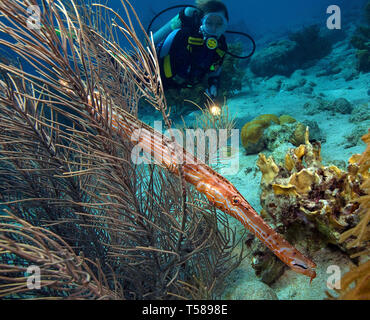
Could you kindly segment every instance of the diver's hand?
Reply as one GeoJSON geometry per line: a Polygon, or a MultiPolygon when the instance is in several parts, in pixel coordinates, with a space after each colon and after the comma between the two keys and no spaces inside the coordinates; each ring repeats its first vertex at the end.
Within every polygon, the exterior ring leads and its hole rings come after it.
{"type": "Polygon", "coordinates": [[[205,90],[207,91],[205,91],[208,96],[213,100],[217,97],[217,87],[215,85],[211,85],[208,89],[205,90]]]}

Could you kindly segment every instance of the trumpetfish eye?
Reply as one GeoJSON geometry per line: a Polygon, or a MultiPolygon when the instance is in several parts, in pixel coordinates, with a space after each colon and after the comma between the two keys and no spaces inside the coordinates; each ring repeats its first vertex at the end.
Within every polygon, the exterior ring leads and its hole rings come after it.
{"type": "Polygon", "coordinates": [[[233,196],[232,201],[233,204],[239,204],[241,201],[240,197],[238,196],[233,196]]]}
{"type": "Polygon", "coordinates": [[[301,273],[310,277],[310,285],[312,281],[316,276],[316,273],[314,269],[312,269],[316,267],[316,264],[308,265],[303,261],[299,261],[299,263],[295,261],[293,261],[290,266],[291,266],[291,268],[297,272],[301,273]]]}
{"type": "Polygon", "coordinates": [[[308,267],[302,264],[300,264],[293,262],[293,266],[294,265],[298,267],[302,268],[306,270],[308,269],[308,267]]]}

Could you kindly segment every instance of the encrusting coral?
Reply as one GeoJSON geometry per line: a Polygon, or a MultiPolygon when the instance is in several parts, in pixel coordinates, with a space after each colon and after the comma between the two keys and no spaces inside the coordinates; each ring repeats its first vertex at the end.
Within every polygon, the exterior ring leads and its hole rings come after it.
{"type": "MultiPolygon", "coordinates": [[[[370,131],[361,138],[367,144],[367,148],[362,155],[357,154],[352,156],[349,161],[351,165],[355,167],[358,174],[362,176],[364,180],[360,187],[365,192],[356,199],[356,200],[360,205],[357,211],[360,219],[360,222],[354,227],[341,234],[339,241],[341,243],[346,242],[346,246],[348,249],[355,248],[366,248],[366,243],[370,242],[370,176],[369,172],[370,164],[370,131]]],[[[367,250],[355,254],[354,256],[370,253],[369,247],[367,250]]]]}
{"type": "Polygon", "coordinates": [[[262,173],[261,186],[262,191],[260,196],[263,209],[264,218],[270,217],[271,224],[290,241],[312,252],[329,243],[335,244],[353,257],[364,254],[369,244],[370,237],[369,184],[369,151],[370,132],[362,138],[368,145],[363,155],[355,155],[349,160],[348,171],[343,171],[335,166],[323,166],[321,156],[321,144],[317,142],[310,143],[308,127],[305,134],[305,143],[288,151],[283,164],[276,164],[272,157],[266,158],[265,154],[260,154],[257,164],[262,173]]]}

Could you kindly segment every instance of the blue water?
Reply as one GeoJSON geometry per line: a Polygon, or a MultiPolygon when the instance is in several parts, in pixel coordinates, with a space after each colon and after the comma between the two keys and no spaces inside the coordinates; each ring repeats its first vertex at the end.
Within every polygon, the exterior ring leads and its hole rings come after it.
{"type": "MultiPolygon", "coordinates": [[[[298,0],[261,0],[263,1],[245,0],[224,1],[229,11],[230,24],[235,27],[243,25],[254,35],[260,35],[271,32],[284,31],[313,23],[317,23],[325,26],[327,15],[326,10],[329,5],[337,5],[341,8],[343,25],[347,23],[347,17],[349,17],[353,9],[358,9],[362,7],[366,1],[364,0],[356,0],[352,1],[344,0],[312,0],[308,1],[298,0]]],[[[174,0],[160,1],[136,0],[132,2],[144,24],[146,26],[155,14],[164,9],[171,6],[181,4],[190,4],[195,5],[194,1],[184,1],[174,0]]],[[[162,16],[165,21],[167,15],[168,19],[177,13],[176,9],[171,12],[167,12],[162,16]]],[[[116,7],[118,2],[112,0],[108,2],[112,7],[116,7]]],[[[160,26],[160,19],[158,21],[157,27],[160,26]]]]}
{"type": "MultiPolygon", "coordinates": [[[[311,59],[310,64],[297,66],[290,76],[282,76],[277,73],[269,76],[251,75],[249,67],[243,65],[243,72],[247,73],[253,83],[253,89],[249,88],[247,82],[243,82],[243,86],[238,95],[230,99],[230,108],[232,116],[236,116],[237,128],[241,129],[247,122],[262,114],[287,114],[293,116],[299,121],[314,121],[327,136],[322,138],[322,153],[325,163],[333,163],[339,166],[353,154],[363,152],[364,145],[360,139],[369,126],[370,117],[367,103],[369,99],[370,73],[355,72],[355,49],[350,46],[350,32],[345,40],[335,42],[333,52],[316,59],[311,59]],[[338,98],[348,98],[356,112],[337,109],[319,108],[315,105],[311,106],[311,113],[307,113],[306,104],[323,97],[331,103],[338,98]],[[281,76],[283,85],[277,89],[272,89],[276,85],[274,76],[281,76]],[[300,91],[300,86],[312,92],[300,91]],[[300,80],[304,80],[304,84],[299,86],[300,80]],[[340,70],[332,71],[338,66],[340,70]],[[352,78],[350,72],[355,73],[352,78]],[[351,134],[352,138],[346,138],[351,134]]],[[[329,16],[326,9],[331,5],[338,5],[341,10],[341,26],[344,31],[354,31],[354,25],[362,21],[363,7],[368,0],[313,0],[309,1],[297,0],[252,0],[224,0],[229,12],[229,30],[247,32],[257,41],[257,52],[270,45],[273,41],[282,39],[304,27],[316,24],[324,30],[329,16]]],[[[256,168],[257,152],[249,154],[240,151],[240,171],[236,176],[228,178],[248,199],[254,208],[260,211],[260,180],[256,168]]],[[[131,0],[133,5],[145,29],[153,17],[162,10],[175,5],[195,5],[194,1],[168,0],[164,1],[142,0],[131,0]]],[[[154,22],[152,32],[156,30],[178,13],[179,8],[164,14],[154,22]]],[[[150,113],[138,114],[141,120],[151,125],[155,119],[162,119],[162,115],[151,109],[150,113]]],[[[108,0],[107,5],[123,14],[121,3],[116,0],[108,0]]],[[[277,285],[276,289],[280,298],[290,299],[290,293],[283,292],[285,285],[277,285]]],[[[317,285],[313,296],[321,299],[325,288],[317,285]]],[[[25,62],[24,67],[25,72],[35,73],[33,68],[25,62]]],[[[310,298],[309,288],[298,298],[310,298]]],[[[276,149],[274,156],[281,156],[282,149],[276,149]]],[[[0,39],[9,40],[8,35],[0,34],[0,39]]],[[[282,141],[281,146],[289,148],[288,141],[282,141]]],[[[266,148],[261,151],[271,153],[275,151],[266,148]]],[[[180,121],[180,117],[174,115],[175,120],[180,121]]],[[[185,119],[191,121],[190,116],[185,119]]],[[[255,275],[248,275],[249,279],[255,275]]],[[[324,280],[320,283],[324,286],[324,280]]],[[[137,27],[137,22],[133,23],[137,27]]]]}
{"type": "MultiPolygon", "coordinates": [[[[229,25],[229,30],[246,32],[252,36],[258,45],[263,46],[269,42],[288,33],[309,25],[317,24],[321,27],[326,26],[326,20],[329,15],[325,12],[328,6],[334,4],[339,6],[341,10],[342,20],[342,24],[344,28],[349,23],[353,23],[354,15],[360,16],[360,12],[367,0],[357,0],[353,1],[341,0],[312,0],[308,2],[304,1],[285,0],[277,1],[272,0],[258,1],[239,1],[235,0],[233,1],[224,1],[228,9],[230,18],[229,25]]],[[[189,1],[169,0],[165,1],[133,0],[131,3],[136,11],[141,22],[146,30],[153,17],[161,11],[175,5],[195,5],[195,1],[189,1]]],[[[178,13],[180,9],[174,9],[164,13],[156,19],[152,26],[152,31],[155,32],[165,23],[178,13]]],[[[124,16],[120,1],[112,0],[108,0],[106,4],[124,16]]],[[[10,39],[5,33],[0,35],[5,41],[10,39]]],[[[32,73],[32,68],[29,70],[25,64],[25,70],[32,73]]],[[[133,19],[134,25],[138,26],[137,22],[133,19]]],[[[142,34],[138,31],[142,39],[142,34]]],[[[229,38],[233,36],[228,35],[229,38]]]]}

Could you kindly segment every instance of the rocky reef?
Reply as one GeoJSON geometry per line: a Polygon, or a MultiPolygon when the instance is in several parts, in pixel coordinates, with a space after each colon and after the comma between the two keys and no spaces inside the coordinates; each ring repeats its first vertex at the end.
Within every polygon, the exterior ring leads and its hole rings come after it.
{"type": "Polygon", "coordinates": [[[270,77],[277,74],[289,76],[293,71],[297,69],[299,65],[298,61],[295,61],[295,52],[297,45],[294,41],[288,40],[280,40],[270,44],[269,46],[258,52],[252,57],[250,64],[251,71],[257,76],[266,77],[264,76],[270,77]]]}
{"type": "Polygon", "coordinates": [[[332,115],[341,114],[351,114],[354,108],[353,104],[345,98],[340,97],[333,100],[328,100],[323,98],[319,96],[311,100],[304,104],[304,109],[306,114],[311,115],[316,114],[320,112],[327,112],[332,115]]]}
{"type": "MultiPolygon", "coordinates": [[[[355,155],[350,158],[347,171],[342,170],[335,166],[323,166],[321,156],[321,142],[310,142],[308,128],[304,134],[305,143],[291,149],[286,153],[284,163],[277,165],[272,157],[266,158],[265,154],[260,154],[257,164],[262,173],[260,198],[262,209],[261,215],[281,234],[299,249],[310,254],[330,244],[352,257],[357,257],[363,254],[368,249],[370,237],[370,214],[369,207],[370,187],[369,183],[370,151],[370,132],[362,138],[368,145],[363,155],[355,155]]],[[[268,284],[273,282],[282,274],[284,266],[260,245],[254,242],[251,246],[253,253],[252,265],[260,279],[268,284]]]]}
{"type": "Polygon", "coordinates": [[[288,39],[280,40],[272,43],[268,46],[255,54],[251,60],[250,65],[251,70],[255,75],[263,77],[270,77],[276,75],[290,76],[295,70],[307,67],[314,61],[323,57],[330,53],[332,46],[332,37],[323,34],[318,25],[313,25],[304,28],[297,32],[290,34],[288,39]]]}
{"type": "Polygon", "coordinates": [[[364,9],[364,24],[360,25],[356,30],[354,34],[351,39],[351,44],[357,49],[356,53],[357,61],[358,61],[357,66],[358,70],[364,72],[370,72],[370,40],[369,42],[370,36],[370,1],[368,1],[364,9]]]}
{"type": "Polygon", "coordinates": [[[370,109],[369,103],[363,103],[354,107],[354,108],[349,119],[351,123],[352,122],[358,124],[362,123],[368,120],[370,120],[370,116],[369,107],[370,109]]]}

